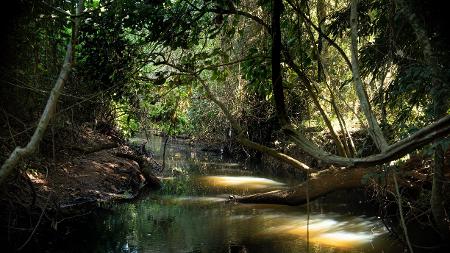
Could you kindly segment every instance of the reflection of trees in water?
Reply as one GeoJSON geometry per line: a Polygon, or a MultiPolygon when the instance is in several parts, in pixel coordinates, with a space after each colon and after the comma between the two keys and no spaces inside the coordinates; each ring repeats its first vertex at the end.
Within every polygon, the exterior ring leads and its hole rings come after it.
{"type": "MultiPolygon", "coordinates": [[[[184,155],[193,152],[191,148],[170,146],[172,154],[182,148],[189,150],[172,157],[170,161],[185,169],[189,173],[171,177],[164,180],[165,187],[157,195],[150,196],[136,203],[130,203],[117,206],[111,216],[98,220],[93,229],[89,231],[92,235],[86,251],[95,252],[222,252],[304,252],[305,248],[304,234],[306,230],[302,228],[306,221],[303,207],[295,207],[260,205],[246,205],[225,203],[226,197],[218,198],[233,192],[228,188],[222,188],[199,183],[198,176],[225,175],[225,179],[251,179],[260,177],[249,177],[255,173],[235,163],[226,163],[204,154],[209,159],[205,161],[202,156],[196,156],[196,160],[188,160],[184,155]]],[[[359,218],[349,215],[331,215],[328,211],[341,210],[345,213],[350,209],[359,210],[357,205],[339,207],[342,198],[348,198],[348,192],[335,197],[332,206],[326,204],[331,199],[313,202],[317,207],[312,209],[326,214],[320,216],[312,215],[311,220],[316,219],[320,226],[320,221],[334,219],[334,225],[326,228],[326,235],[315,239],[324,241],[328,238],[339,236],[358,239],[356,235],[369,231],[377,222],[364,217],[359,218]]],[[[337,246],[327,246],[316,240],[312,245],[314,252],[349,252],[345,249],[341,249],[337,246]]],[[[267,171],[259,171],[258,174],[268,175],[267,171]]],[[[354,249],[359,251],[366,253],[365,249],[354,249]]],[[[314,229],[313,221],[310,228],[314,229]]]]}
{"type": "MultiPolygon", "coordinates": [[[[150,197],[139,202],[120,205],[114,208],[114,213],[104,219],[99,219],[93,230],[89,229],[92,239],[87,251],[94,252],[180,252],[243,252],[303,252],[305,248],[304,238],[306,218],[301,207],[297,207],[253,205],[239,205],[222,202],[214,202],[214,198],[168,196],[155,198],[150,197]]],[[[351,242],[358,239],[358,235],[370,233],[374,226],[379,225],[375,220],[364,217],[347,216],[327,213],[323,215],[312,215],[310,226],[311,232],[316,238],[324,241],[331,236],[345,237],[343,243],[351,242]],[[320,233],[325,233],[324,238],[319,237],[320,233]]],[[[312,243],[318,252],[329,252],[333,247],[335,252],[349,252],[336,246],[327,246],[318,241],[312,243]]],[[[361,248],[360,252],[367,252],[361,248]]]]}

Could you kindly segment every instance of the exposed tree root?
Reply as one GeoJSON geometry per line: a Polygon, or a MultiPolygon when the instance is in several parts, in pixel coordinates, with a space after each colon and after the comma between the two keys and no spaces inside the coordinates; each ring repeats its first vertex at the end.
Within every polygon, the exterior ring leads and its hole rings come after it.
{"type": "Polygon", "coordinates": [[[145,157],[139,156],[133,154],[117,152],[118,153],[115,153],[116,156],[132,160],[137,162],[141,171],[149,186],[152,188],[158,189],[161,188],[161,181],[153,174],[152,169],[157,165],[154,163],[149,159],[145,157]]]}

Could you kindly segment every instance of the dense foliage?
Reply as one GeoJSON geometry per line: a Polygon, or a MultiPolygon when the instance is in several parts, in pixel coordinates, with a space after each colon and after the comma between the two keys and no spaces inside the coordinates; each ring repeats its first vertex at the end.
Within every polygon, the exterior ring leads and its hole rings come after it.
{"type": "MultiPolygon", "coordinates": [[[[450,40],[445,9],[440,1],[360,0],[358,5],[356,38],[352,41],[351,3],[332,0],[282,1],[279,14],[274,1],[264,0],[89,0],[85,3],[75,56],[75,65],[58,105],[57,116],[52,122],[52,127],[62,128],[75,127],[87,122],[95,127],[102,124],[114,126],[125,136],[130,137],[155,129],[169,135],[185,135],[198,139],[220,142],[235,154],[262,157],[261,149],[249,150],[237,144],[244,139],[293,156],[298,155],[314,167],[319,167],[317,157],[359,158],[385,152],[385,147],[377,143],[369,115],[378,121],[387,143],[392,144],[449,114],[450,74],[450,40]],[[300,143],[292,144],[282,131],[287,123],[311,142],[302,141],[306,148],[323,147],[325,154],[292,149],[300,143]],[[359,91],[357,81],[360,76],[362,85],[359,91]],[[353,68],[359,64],[361,75],[353,68]],[[274,35],[282,35],[279,42],[274,35]],[[352,50],[356,40],[359,46],[352,50]]],[[[75,4],[70,1],[57,0],[41,1],[24,0],[16,2],[11,18],[2,19],[2,34],[7,34],[1,45],[6,54],[1,56],[0,77],[0,104],[4,121],[0,134],[3,150],[12,150],[13,146],[25,144],[41,114],[64,58],[66,43],[71,39],[75,4]]],[[[447,151],[448,140],[442,138],[424,148],[443,161],[443,152],[447,151]]],[[[417,206],[424,204],[437,186],[422,188],[417,206]]],[[[385,161],[397,160],[391,157],[385,161]]]]}

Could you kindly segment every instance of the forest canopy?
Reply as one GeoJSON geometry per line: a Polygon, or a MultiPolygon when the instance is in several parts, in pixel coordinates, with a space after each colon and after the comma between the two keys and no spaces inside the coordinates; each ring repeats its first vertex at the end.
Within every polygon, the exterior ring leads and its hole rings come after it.
{"type": "MultiPolygon", "coordinates": [[[[20,159],[13,160],[15,154],[31,155],[47,139],[44,134],[48,128],[62,130],[88,122],[96,126],[107,125],[117,129],[126,138],[155,129],[171,136],[186,136],[198,140],[223,143],[225,151],[237,156],[258,158],[271,157],[299,171],[305,178],[310,177],[318,186],[310,193],[313,198],[338,189],[358,187],[367,183],[367,177],[376,178],[386,171],[403,175],[398,168],[403,161],[417,154],[432,160],[432,165],[424,174],[431,185],[416,203],[429,202],[433,223],[441,235],[449,235],[448,202],[445,155],[449,148],[450,116],[450,42],[447,12],[441,1],[399,0],[283,0],[96,0],[74,1],[51,0],[41,1],[14,1],[12,17],[2,18],[2,51],[0,75],[0,103],[5,124],[1,131],[3,164],[0,174],[0,183],[17,167],[20,159]],[[41,119],[49,112],[47,120],[41,119]]],[[[242,196],[241,202],[266,202],[300,204],[307,200],[298,191],[242,196]]]]}

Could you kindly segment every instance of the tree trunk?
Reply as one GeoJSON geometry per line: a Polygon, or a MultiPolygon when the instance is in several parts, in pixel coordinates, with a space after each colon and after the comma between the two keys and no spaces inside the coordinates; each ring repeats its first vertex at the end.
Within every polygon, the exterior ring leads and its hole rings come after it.
{"type": "Polygon", "coordinates": [[[307,196],[309,193],[309,200],[313,200],[326,194],[337,190],[350,189],[356,188],[364,186],[364,182],[363,178],[366,174],[375,172],[375,168],[333,169],[327,169],[311,175],[309,182],[305,182],[297,186],[284,190],[279,190],[263,193],[259,193],[251,195],[234,197],[233,200],[242,203],[256,203],[273,204],[296,205],[306,204],[307,200],[307,196]]]}
{"type": "Polygon", "coordinates": [[[32,154],[37,148],[43,137],[49,123],[55,113],[57,103],[61,92],[68,77],[73,64],[73,57],[77,33],[78,33],[79,17],[83,9],[83,0],[79,0],[76,10],[76,17],[73,25],[72,40],[68,43],[64,62],[55,85],[51,91],[50,95],[43,113],[33,135],[28,143],[24,148],[20,147],[16,147],[5,162],[3,164],[0,171],[0,185],[2,185],[9,176],[17,167],[20,161],[32,154]]]}
{"type": "Polygon", "coordinates": [[[413,134],[389,146],[385,151],[378,154],[360,158],[349,158],[333,155],[320,148],[309,140],[303,135],[297,132],[293,127],[289,126],[283,129],[285,134],[301,149],[313,157],[322,161],[327,164],[331,164],[348,167],[365,167],[377,165],[397,159],[441,137],[446,136],[450,133],[450,115],[447,115],[439,120],[419,130],[413,134]]]}
{"type": "MultiPolygon", "coordinates": [[[[322,35],[323,33],[324,32],[319,32],[319,34],[317,44],[317,56],[318,60],[317,64],[318,68],[317,72],[317,79],[319,83],[325,80],[325,67],[326,63],[324,55],[325,55],[327,50],[327,46],[324,39],[322,35]]],[[[319,29],[322,31],[323,24],[326,17],[326,8],[325,1],[323,0],[318,0],[317,3],[317,18],[319,22],[319,29]]]]}
{"type": "MultiPolygon", "coordinates": [[[[443,71],[439,65],[435,55],[433,53],[432,46],[427,35],[426,31],[418,21],[416,15],[412,12],[407,3],[402,0],[398,0],[399,4],[410,23],[422,48],[425,62],[431,69],[431,79],[432,85],[431,94],[433,102],[433,111],[435,119],[446,115],[446,111],[448,110],[449,102],[448,96],[444,95],[449,93],[445,90],[445,86],[440,79],[440,71],[443,71]]],[[[441,140],[435,140],[434,143],[435,147],[434,154],[433,179],[430,203],[435,224],[440,233],[443,240],[448,242],[450,235],[450,221],[445,209],[444,186],[445,177],[444,176],[444,149],[441,140]]]]}
{"type": "Polygon", "coordinates": [[[357,95],[359,99],[361,108],[368,122],[369,128],[369,134],[375,143],[378,149],[383,152],[387,149],[388,145],[381,130],[375,117],[372,111],[368,100],[367,95],[362,82],[359,69],[358,56],[358,47],[357,8],[357,4],[358,0],[352,0],[351,5],[351,13],[350,17],[351,31],[351,51],[352,55],[351,59],[352,65],[352,71],[355,89],[357,95]]]}
{"type": "Polygon", "coordinates": [[[281,36],[280,19],[282,7],[282,0],[273,0],[272,3],[273,12],[272,13],[272,85],[275,103],[277,114],[279,118],[281,125],[286,125],[289,121],[288,116],[286,111],[284,95],[283,88],[281,68],[281,36]]]}
{"type": "Polygon", "coordinates": [[[329,130],[332,137],[336,144],[337,150],[339,155],[345,157],[349,157],[349,156],[346,151],[342,142],[341,141],[330,120],[326,113],[322,107],[315,92],[314,93],[314,88],[309,84],[311,83],[305,83],[306,85],[307,90],[316,107],[319,111],[325,123],[329,130]]]}

